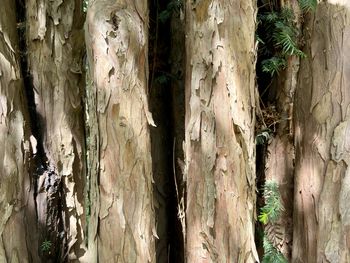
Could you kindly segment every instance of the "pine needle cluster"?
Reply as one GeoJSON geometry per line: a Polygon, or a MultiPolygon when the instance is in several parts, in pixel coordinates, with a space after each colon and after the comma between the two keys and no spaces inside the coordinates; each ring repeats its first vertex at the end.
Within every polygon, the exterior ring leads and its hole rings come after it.
{"type": "Polygon", "coordinates": [[[289,56],[295,55],[301,57],[305,57],[305,54],[299,49],[297,41],[298,32],[295,26],[294,19],[295,19],[293,11],[288,8],[282,8],[280,12],[274,11],[266,12],[258,15],[258,22],[263,29],[263,36],[258,36],[258,41],[263,45],[260,50],[267,59],[263,60],[261,63],[262,71],[274,75],[286,67],[286,61],[289,56]]]}
{"type": "Polygon", "coordinates": [[[43,241],[40,247],[43,252],[46,252],[50,250],[52,245],[52,242],[48,240],[44,240],[46,241],[43,241]]]}
{"type": "Polygon", "coordinates": [[[306,13],[306,12],[315,11],[315,10],[317,6],[317,0],[299,0],[299,5],[302,11],[306,13]]]}
{"type": "Polygon", "coordinates": [[[258,218],[260,222],[266,225],[268,222],[273,223],[275,223],[278,219],[279,218],[281,213],[284,209],[281,200],[280,196],[277,182],[273,181],[274,180],[270,180],[265,182],[264,190],[264,194],[263,195],[265,200],[265,204],[261,209],[261,210],[260,214],[258,218]]]}
{"type": "MultiPolygon", "coordinates": [[[[284,209],[282,204],[278,186],[277,182],[270,180],[265,182],[264,191],[263,195],[265,200],[265,205],[261,209],[260,214],[258,217],[259,221],[265,225],[269,223],[275,223],[279,218],[281,213],[284,209]]],[[[262,263],[288,263],[284,256],[271,242],[268,237],[268,233],[264,232],[263,244],[264,252],[262,263]]]]}
{"type": "Polygon", "coordinates": [[[281,252],[275,247],[273,245],[268,239],[266,236],[264,236],[263,241],[264,255],[262,261],[262,263],[288,263],[288,262],[281,252]]]}

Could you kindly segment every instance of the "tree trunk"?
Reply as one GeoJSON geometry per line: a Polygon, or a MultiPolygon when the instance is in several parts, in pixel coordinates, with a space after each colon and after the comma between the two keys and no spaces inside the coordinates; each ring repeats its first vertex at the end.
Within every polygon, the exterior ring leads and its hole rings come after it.
{"type": "Polygon", "coordinates": [[[96,107],[89,115],[91,119],[90,137],[97,155],[97,160],[91,168],[96,173],[91,173],[90,199],[92,203],[89,233],[89,244],[93,249],[87,262],[123,262],[134,263],[155,262],[155,230],[152,193],[152,175],[151,150],[148,124],[154,125],[151,115],[148,110],[147,94],[148,64],[147,50],[148,46],[148,37],[147,30],[148,18],[147,1],[129,1],[95,0],[89,5],[86,27],[86,38],[90,71],[93,84],[88,103],[96,103],[96,107]]]}
{"type": "Polygon", "coordinates": [[[258,262],[254,241],[255,199],[255,146],[254,139],[255,111],[255,42],[254,38],[256,9],[255,1],[240,0],[230,1],[203,0],[198,2],[186,1],[187,36],[186,41],[186,121],[185,168],[184,179],[187,183],[186,234],[186,262],[258,262]]]}
{"type": "Polygon", "coordinates": [[[35,209],[33,199],[33,188],[31,187],[32,175],[29,171],[30,169],[31,146],[30,142],[30,127],[28,123],[29,116],[24,95],[23,80],[21,76],[19,53],[19,42],[17,34],[16,21],[16,9],[14,0],[4,0],[0,9],[0,111],[1,115],[0,120],[0,142],[1,146],[0,157],[0,262],[38,262],[38,254],[37,233],[35,225],[35,209]]]}
{"type": "Polygon", "coordinates": [[[350,215],[348,201],[350,193],[349,183],[350,177],[350,171],[349,167],[350,157],[350,95],[348,86],[350,73],[350,64],[347,53],[350,49],[350,11],[349,6],[344,6],[345,1],[320,2],[315,13],[308,17],[304,29],[304,35],[306,43],[307,58],[302,61],[295,101],[295,133],[296,155],[293,249],[293,262],[350,262],[350,215]]]}
{"type": "Polygon", "coordinates": [[[81,0],[52,1],[32,0],[26,2],[28,68],[30,76],[27,84],[33,93],[28,95],[28,100],[35,100],[34,112],[31,116],[33,133],[38,143],[36,156],[37,176],[33,183],[35,188],[35,199],[40,235],[40,243],[51,241],[50,249],[40,250],[43,261],[47,262],[68,260],[72,262],[77,261],[84,253],[84,211],[85,159],[85,145],[82,100],[84,81],[82,72],[84,48],[84,40],[83,25],[84,19],[81,0]]]}

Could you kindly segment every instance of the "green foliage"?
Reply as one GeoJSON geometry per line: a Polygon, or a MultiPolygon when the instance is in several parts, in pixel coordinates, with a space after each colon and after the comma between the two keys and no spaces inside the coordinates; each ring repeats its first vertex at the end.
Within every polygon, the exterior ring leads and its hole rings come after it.
{"type": "Polygon", "coordinates": [[[48,240],[44,240],[46,241],[43,241],[40,247],[43,252],[46,252],[50,250],[52,245],[52,242],[48,240]]]}
{"type": "Polygon", "coordinates": [[[263,196],[264,194],[265,204],[261,209],[260,215],[258,217],[259,221],[264,224],[266,224],[269,222],[273,223],[277,221],[281,213],[284,209],[281,200],[280,196],[277,182],[270,180],[272,181],[266,181],[265,183],[263,196]]]}
{"type": "Polygon", "coordinates": [[[264,255],[262,261],[262,263],[288,263],[283,254],[276,248],[273,245],[268,239],[266,236],[264,236],[263,241],[264,255]]]}
{"type": "Polygon", "coordinates": [[[294,15],[292,10],[288,8],[283,8],[280,12],[272,11],[263,13],[258,16],[258,22],[264,33],[263,37],[259,36],[259,42],[266,46],[260,49],[264,56],[269,57],[261,62],[262,71],[274,75],[286,67],[286,61],[288,56],[297,55],[295,56],[305,57],[305,55],[299,48],[297,44],[297,37],[298,33],[294,23],[294,15]]]}
{"type": "Polygon", "coordinates": [[[282,49],[281,54],[289,56],[293,55],[297,55],[301,57],[305,57],[305,55],[298,47],[296,43],[296,39],[297,33],[295,29],[289,24],[279,21],[278,21],[274,24],[275,28],[273,35],[274,42],[276,46],[280,47],[282,49]]]}
{"type": "Polygon", "coordinates": [[[306,12],[315,11],[315,10],[317,6],[317,0],[299,0],[299,5],[302,11],[306,13],[306,12]]]}
{"type": "Polygon", "coordinates": [[[278,72],[286,67],[286,60],[283,58],[274,56],[268,59],[263,60],[261,64],[262,70],[262,71],[266,73],[270,73],[271,75],[278,74],[278,72]]]}
{"type": "MultiPolygon", "coordinates": [[[[258,217],[259,221],[265,225],[268,223],[276,223],[281,213],[284,209],[282,205],[280,196],[277,182],[270,180],[265,182],[264,191],[263,195],[265,200],[265,206],[261,208],[260,216],[258,217]]],[[[264,254],[263,258],[262,263],[286,263],[288,262],[285,258],[283,254],[271,243],[268,237],[268,234],[265,227],[263,242],[264,254]]]]}
{"type": "Polygon", "coordinates": [[[170,17],[173,12],[176,11],[180,10],[182,6],[182,1],[180,0],[171,0],[167,5],[166,9],[162,11],[158,14],[158,18],[160,22],[165,23],[170,17]]]}

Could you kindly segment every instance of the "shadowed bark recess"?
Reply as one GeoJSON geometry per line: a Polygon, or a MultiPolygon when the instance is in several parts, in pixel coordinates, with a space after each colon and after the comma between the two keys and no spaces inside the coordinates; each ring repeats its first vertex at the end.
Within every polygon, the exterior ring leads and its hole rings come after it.
{"type": "Polygon", "coordinates": [[[175,178],[182,178],[182,172],[179,168],[178,159],[183,161],[182,146],[184,135],[184,80],[182,71],[184,55],[180,47],[184,45],[183,33],[184,29],[183,20],[180,19],[181,5],[173,7],[171,1],[157,1],[155,0],[150,2],[150,27],[149,31],[150,41],[149,50],[150,72],[150,82],[149,86],[150,94],[150,108],[157,126],[151,128],[152,153],[152,157],[154,180],[154,195],[158,238],[156,242],[157,259],[157,263],[183,262],[183,245],[182,228],[179,216],[177,187],[182,190],[181,181],[175,178]]]}

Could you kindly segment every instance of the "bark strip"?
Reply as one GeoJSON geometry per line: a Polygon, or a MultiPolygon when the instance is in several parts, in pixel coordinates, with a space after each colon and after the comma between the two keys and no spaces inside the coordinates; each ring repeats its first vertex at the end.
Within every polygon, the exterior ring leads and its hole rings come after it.
{"type": "Polygon", "coordinates": [[[30,115],[35,133],[38,149],[36,160],[36,174],[34,182],[35,192],[36,211],[40,234],[40,252],[42,260],[46,262],[78,261],[85,253],[84,242],[84,208],[85,156],[84,121],[82,100],[84,83],[85,79],[82,72],[84,48],[82,0],[53,1],[35,0],[26,1],[27,44],[28,80],[33,96],[29,98],[35,101],[35,113],[30,115]]]}
{"type": "Polygon", "coordinates": [[[292,262],[350,262],[350,212],[348,203],[350,192],[349,184],[350,178],[350,94],[349,90],[350,64],[348,57],[350,46],[350,7],[343,1],[319,2],[316,12],[308,17],[304,27],[304,35],[306,42],[307,59],[302,60],[295,100],[295,139],[296,153],[295,176],[293,255],[292,262]]]}
{"type": "Polygon", "coordinates": [[[254,262],[258,261],[254,240],[255,201],[255,146],[254,139],[255,111],[255,42],[254,38],[256,9],[255,1],[240,0],[230,1],[203,0],[203,1],[186,1],[186,55],[186,119],[185,170],[184,179],[187,183],[186,232],[186,262],[254,262]]]}
{"type": "Polygon", "coordinates": [[[24,91],[19,56],[19,40],[17,35],[16,4],[14,0],[5,0],[1,2],[0,15],[0,146],[1,144],[0,154],[0,262],[39,262],[38,253],[37,231],[35,223],[36,216],[33,198],[33,190],[31,183],[33,179],[30,173],[30,168],[32,148],[30,141],[30,126],[28,125],[29,117],[24,91]]]}
{"type": "Polygon", "coordinates": [[[96,0],[91,3],[88,10],[86,26],[86,39],[88,51],[89,68],[93,85],[89,93],[89,100],[96,106],[89,115],[91,119],[91,136],[96,158],[91,167],[91,214],[89,232],[89,246],[92,250],[86,262],[116,262],[135,263],[156,262],[155,241],[156,231],[155,227],[152,194],[152,170],[149,125],[154,125],[151,114],[148,109],[147,95],[148,65],[148,39],[147,30],[148,20],[147,1],[128,1],[96,0]]]}

